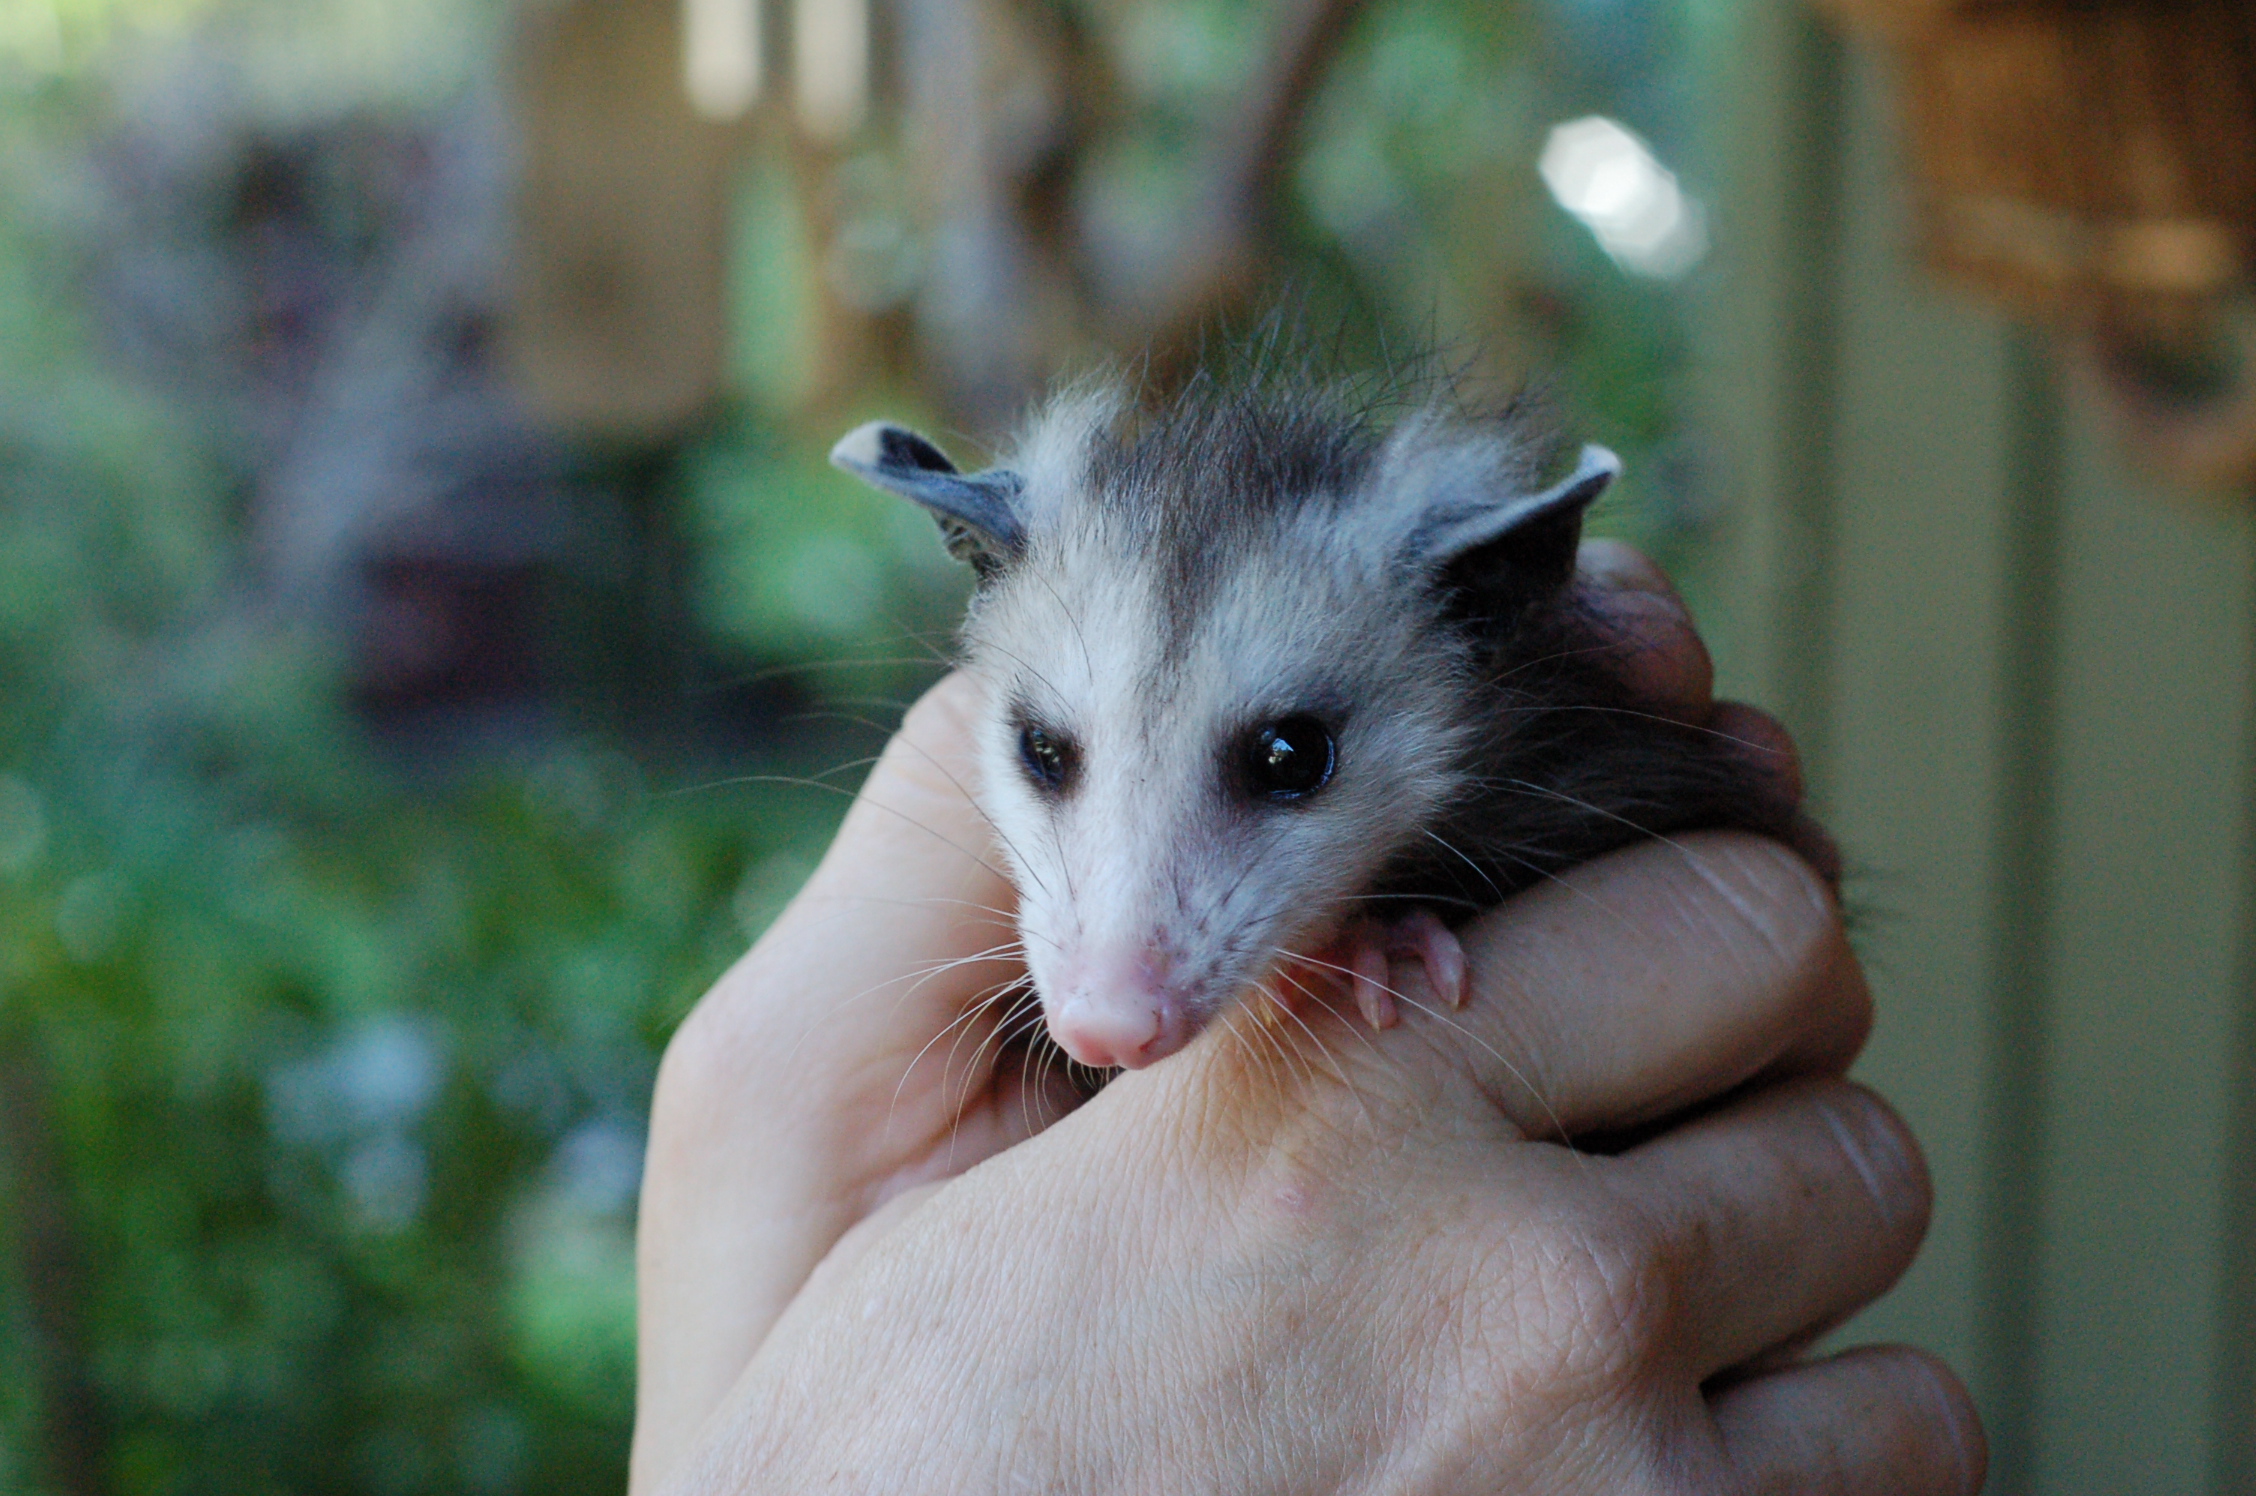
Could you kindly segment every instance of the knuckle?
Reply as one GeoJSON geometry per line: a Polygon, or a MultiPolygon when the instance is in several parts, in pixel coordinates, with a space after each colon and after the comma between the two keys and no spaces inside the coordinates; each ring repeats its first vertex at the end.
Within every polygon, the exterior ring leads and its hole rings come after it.
{"type": "Polygon", "coordinates": [[[778,1021],[778,1005],[760,1000],[769,983],[763,981],[756,953],[741,960],[680,1022],[661,1053],[652,1098],[653,1114],[697,1116],[734,1106],[752,1085],[763,1061],[789,1048],[778,1021]]]}
{"type": "Polygon", "coordinates": [[[701,1005],[684,1018],[662,1052],[651,1097],[654,1123],[679,1115],[696,1116],[704,1112],[710,1099],[724,1092],[731,1082],[720,1061],[714,1018],[709,1008],[701,1005]]]}
{"type": "Polygon", "coordinates": [[[1578,1244],[1562,1283],[1571,1290],[1570,1302],[1593,1324],[1606,1330],[1614,1344],[1642,1357],[1660,1344],[1673,1317],[1675,1275],[1672,1257],[1659,1230],[1644,1218],[1624,1212],[1599,1234],[1585,1236],[1578,1244]]]}
{"type": "Polygon", "coordinates": [[[1499,1347],[1499,1365],[1510,1362],[1511,1395],[1525,1395],[1531,1387],[1550,1400],[1610,1399],[1645,1381],[1669,1342],[1678,1299],[1679,1274],[1670,1244],[1655,1221],[1610,1191],[1592,1191],[1570,1220],[1516,1241],[1509,1290],[1479,1342],[1499,1347]]]}

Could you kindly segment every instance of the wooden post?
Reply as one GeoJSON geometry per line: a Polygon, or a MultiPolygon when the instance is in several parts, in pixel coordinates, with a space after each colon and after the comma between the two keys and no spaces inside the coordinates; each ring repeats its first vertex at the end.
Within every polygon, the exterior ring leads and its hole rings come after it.
{"type": "Polygon", "coordinates": [[[523,169],[517,207],[516,284],[508,347],[519,389],[537,416],[566,436],[627,445],[660,441],[698,420],[720,390],[723,365],[728,185],[741,130],[698,117],[684,78],[680,0],[568,0],[523,8],[516,50],[515,92],[523,169]]]}

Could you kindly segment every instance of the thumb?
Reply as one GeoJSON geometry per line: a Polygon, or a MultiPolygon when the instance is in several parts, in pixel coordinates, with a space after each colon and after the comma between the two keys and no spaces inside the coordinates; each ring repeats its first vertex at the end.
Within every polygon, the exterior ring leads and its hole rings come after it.
{"type": "MultiPolygon", "coordinates": [[[[676,1031],[657,1078],[638,1236],[640,1346],[635,1488],[645,1490],[724,1395],[778,1315],[841,1236],[906,1183],[956,1134],[950,1102],[968,1094],[960,1063],[952,1085],[919,1056],[950,1052],[949,1029],[974,1011],[980,994],[1017,978],[1011,885],[990,865],[982,821],[968,794],[980,693],[973,681],[953,675],[918,702],[873,771],[816,874],[761,941],[723,977],[676,1031]]],[[[993,1060],[984,1030],[961,1046],[966,1058],[993,1060]]]]}

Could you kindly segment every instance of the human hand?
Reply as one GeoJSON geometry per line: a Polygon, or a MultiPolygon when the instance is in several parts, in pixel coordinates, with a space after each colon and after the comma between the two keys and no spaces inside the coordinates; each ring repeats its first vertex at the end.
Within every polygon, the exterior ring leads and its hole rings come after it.
{"type": "MultiPolygon", "coordinates": [[[[1837,1078],[1863,1039],[1868,1002],[1828,896],[1807,870],[1774,847],[1731,836],[1642,848],[1591,866],[1467,928],[1475,996],[1458,1015],[1419,1013],[1375,1036],[1311,1010],[1309,1033],[1222,1031],[1044,1130],[1074,1099],[996,1059],[980,994],[1007,981],[1009,886],[972,860],[983,831],[965,795],[968,683],[950,682],[914,712],[806,893],[682,1028],[661,1074],[642,1222],[643,1363],[635,1490],[886,1489],[1385,1490],[1611,1490],[1663,1482],[1688,1489],[1970,1491],[1980,1480],[1980,1432],[1950,1374],[1907,1351],[1878,1351],[1714,1381],[1843,1317],[1894,1280],[1924,1229],[1927,1193],[1915,1149],[1883,1105],[1837,1078]],[[1602,1158],[1542,1140],[1626,1135],[1730,1094],[1734,1104],[1602,1158]]],[[[1706,705],[1705,661],[1642,602],[1628,609],[1664,696],[1690,716],[1706,705]]],[[[1637,592],[1591,568],[1609,601],[1637,592]]]]}

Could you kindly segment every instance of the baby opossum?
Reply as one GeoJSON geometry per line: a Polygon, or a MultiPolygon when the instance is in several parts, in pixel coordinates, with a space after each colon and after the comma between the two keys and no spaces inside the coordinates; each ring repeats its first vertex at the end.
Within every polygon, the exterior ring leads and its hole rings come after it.
{"type": "Polygon", "coordinates": [[[1089,385],[1053,400],[1004,467],[964,474],[923,437],[877,422],[837,443],[834,464],[928,508],[978,581],[962,634],[969,668],[987,684],[979,795],[1018,886],[1026,958],[1056,1044],[1089,1067],[1142,1067],[1173,1053],[1248,988],[1296,962],[1341,973],[1368,1022],[1392,1021],[1387,955],[1418,955],[1437,994],[1461,1001],[1465,967],[1450,926],[1563,869],[1638,839],[1713,827],[1740,827],[1810,845],[1790,793],[1748,747],[1653,713],[1622,681],[1621,648],[1570,588],[1584,513],[1620,470],[1612,453],[1588,446],[1563,482],[1538,483],[1542,447],[1513,415],[1482,421],[1428,409],[1382,429],[1374,418],[1306,391],[1198,389],[1159,411],[1138,412],[1120,389],[1089,385]]]}

